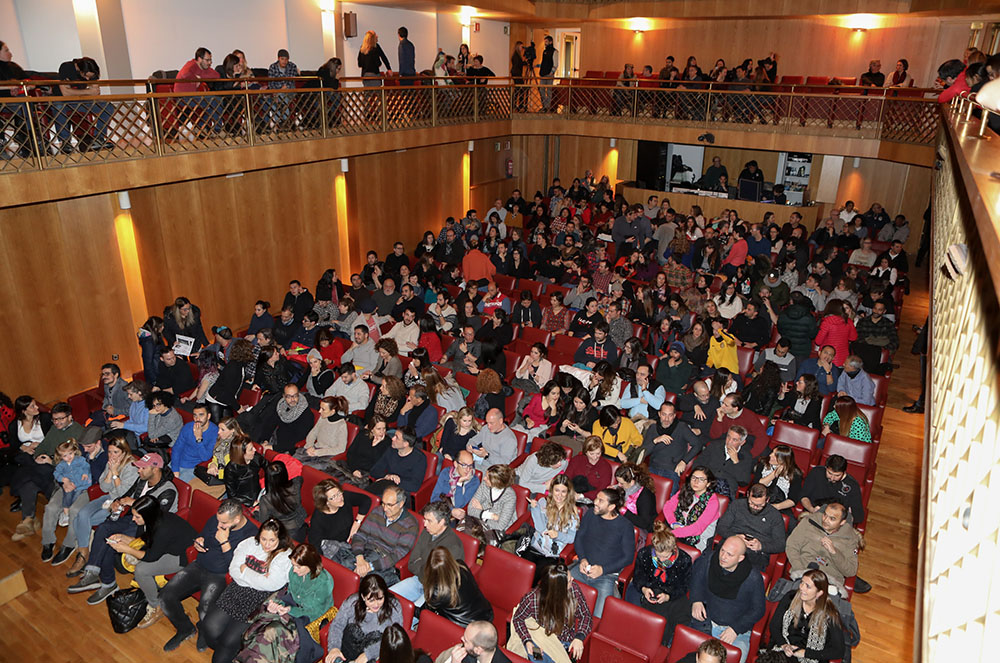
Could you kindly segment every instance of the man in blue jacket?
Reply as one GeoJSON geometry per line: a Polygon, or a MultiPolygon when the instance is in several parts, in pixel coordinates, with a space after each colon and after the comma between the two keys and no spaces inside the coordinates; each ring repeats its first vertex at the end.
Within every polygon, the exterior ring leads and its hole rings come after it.
{"type": "Polygon", "coordinates": [[[740,649],[742,653],[739,663],[744,663],[747,659],[752,628],[765,614],[765,590],[762,577],[746,556],[746,544],[740,536],[731,536],[712,554],[704,554],[696,562],[693,568],[689,595],[692,602],[692,626],[740,649]]]}
{"type": "Polygon", "coordinates": [[[194,477],[194,468],[201,463],[210,460],[213,454],[218,435],[218,427],[211,422],[207,405],[199,404],[194,407],[193,414],[194,421],[187,423],[183,428],[172,448],[171,455],[171,469],[177,477],[186,482],[190,482],[194,477]]]}
{"type": "Polygon", "coordinates": [[[594,501],[593,510],[584,514],[574,542],[579,561],[572,566],[571,575],[577,580],[596,588],[599,592],[593,616],[601,617],[606,598],[614,593],[618,575],[635,557],[635,538],[632,524],[618,513],[624,504],[624,495],[621,490],[608,488],[600,491],[594,501]]]}
{"type": "Polygon", "coordinates": [[[458,519],[465,518],[465,508],[472,498],[481,483],[474,471],[474,459],[470,451],[464,450],[457,454],[453,467],[443,469],[439,474],[429,501],[433,502],[446,498],[450,498],[453,506],[452,516],[458,519]],[[456,512],[461,512],[459,516],[456,512]]]}

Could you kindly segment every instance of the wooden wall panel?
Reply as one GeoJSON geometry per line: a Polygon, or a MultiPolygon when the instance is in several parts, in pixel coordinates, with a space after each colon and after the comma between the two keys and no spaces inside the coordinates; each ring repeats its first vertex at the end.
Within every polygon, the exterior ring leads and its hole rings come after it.
{"type": "Polygon", "coordinates": [[[907,252],[914,253],[919,245],[919,238],[923,224],[923,215],[929,203],[931,178],[933,173],[932,169],[871,159],[861,159],[859,168],[853,168],[853,160],[845,160],[838,189],[837,204],[842,205],[848,199],[855,201],[856,205],[864,211],[874,202],[880,202],[890,215],[903,214],[909,220],[911,231],[906,246],[907,252]]]}
{"type": "Polygon", "coordinates": [[[5,341],[0,348],[0,389],[12,397],[25,392],[42,401],[56,400],[98,384],[99,366],[119,354],[118,362],[125,374],[138,370],[140,363],[114,225],[115,210],[110,196],[102,195],[54,203],[0,210],[0,257],[4,297],[0,298],[0,330],[5,341]]]}
{"type": "Polygon", "coordinates": [[[665,29],[650,30],[639,35],[630,30],[611,26],[607,23],[583,22],[581,32],[581,75],[588,70],[620,70],[625,62],[635,63],[637,71],[649,63],[658,72],[666,55],[674,55],[679,67],[693,54],[704,71],[709,71],[720,56],[732,67],[748,57],[759,60],[772,50],[779,54],[779,75],[819,75],[856,77],[865,72],[871,59],[881,59],[886,74],[893,69],[898,58],[906,58],[917,84],[928,86],[933,83],[939,61],[934,59],[941,50],[952,53],[951,57],[960,57],[965,45],[958,30],[940,31],[942,20],[935,17],[883,17],[885,27],[869,29],[866,33],[855,33],[835,19],[812,18],[688,20],[670,21],[665,29]]]}
{"type": "Polygon", "coordinates": [[[467,151],[467,144],[463,142],[358,157],[351,160],[347,179],[349,219],[353,228],[357,228],[357,250],[352,239],[352,263],[356,269],[361,267],[367,250],[376,250],[381,257],[390,252],[394,241],[402,241],[408,247],[416,246],[426,230],[439,231],[447,216],[461,217],[467,211],[462,208],[462,157],[467,151]]]}

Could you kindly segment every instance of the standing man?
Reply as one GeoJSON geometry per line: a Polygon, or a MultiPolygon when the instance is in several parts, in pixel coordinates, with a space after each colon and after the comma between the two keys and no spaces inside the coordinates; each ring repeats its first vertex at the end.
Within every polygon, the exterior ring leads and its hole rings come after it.
{"type": "Polygon", "coordinates": [[[414,85],[413,79],[416,75],[415,64],[415,47],[408,39],[408,30],[405,26],[398,29],[399,44],[398,45],[398,70],[401,77],[407,77],[409,80],[401,80],[402,85],[414,85]]]}
{"type": "MultiPolygon", "coordinates": [[[[290,103],[293,95],[285,94],[276,94],[269,99],[275,124],[279,130],[287,130],[291,128],[290,103]]],[[[285,49],[280,49],[277,53],[277,61],[269,65],[267,77],[272,78],[292,78],[300,76],[297,65],[290,61],[289,52],[285,49]]],[[[270,81],[267,89],[295,89],[294,81],[270,81]]]]}
{"type": "Polygon", "coordinates": [[[551,35],[547,35],[544,39],[544,45],[539,66],[540,88],[540,92],[543,112],[549,112],[551,108],[552,92],[550,88],[553,84],[559,65],[559,54],[553,45],[553,39],[551,35]]]}

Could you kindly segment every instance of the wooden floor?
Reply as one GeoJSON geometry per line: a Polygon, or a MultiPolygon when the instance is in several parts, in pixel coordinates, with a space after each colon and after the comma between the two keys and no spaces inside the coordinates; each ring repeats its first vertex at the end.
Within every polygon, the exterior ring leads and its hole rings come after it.
{"type": "MultiPolygon", "coordinates": [[[[870,499],[866,549],[861,558],[860,575],[874,586],[870,593],[853,597],[853,604],[862,633],[861,643],[854,652],[854,662],[868,663],[912,660],[916,588],[918,513],[923,442],[923,417],[901,411],[919,395],[919,360],[909,352],[915,336],[910,324],[923,325],[928,305],[925,270],[915,274],[912,294],[906,297],[900,329],[900,349],[895,360],[902,365],[892,377],[874,488],[870,499]]],[[[166,619],[147,629],[120,635],[111,630],[106,606],[90,607],[85,602],[86,594],[70,596],[64,591],[69,582],[63,575],[69,564],[54,568],[40,561],[40,536],[14,543],[8,540],[18,519],[6,509],[11,500],[5,496],[0,502],[0,578],[23,567],[29,592],[0,607],[0,662],[82,663],[97,660],[126,663],[167,660],[179,663],[207,663],[211,653],[198,654],[191,640],[169,655],[162,652],[162,644],[174,634],[166,619]]],[[[186,601],[188,612],[193,614],[194,604],[186,601]]]]}

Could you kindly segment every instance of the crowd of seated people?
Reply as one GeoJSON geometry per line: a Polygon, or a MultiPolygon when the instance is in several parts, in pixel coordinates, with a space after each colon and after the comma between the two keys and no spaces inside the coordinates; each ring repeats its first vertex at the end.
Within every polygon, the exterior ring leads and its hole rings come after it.
{"type": "Polygon", "coordinates": [[[416,603],[461,626],[514,617],[509,649],[563,661],[586,647],[594,622],[625,603],[663,618],[663,646],[688,625],[753,659],[758,648],[818,660],[837,660],[859,637],[848,599],[871,587],[856,575],[885,397],[908,264],[899,238],[877,245],[878,257],[894,266],[896,281],[851,260],[861,239],[897,225],[875,204],[867,214],[835,212],[827,236],[811,233],[796,214],[784,226],[741,219],[736,209],[714,218],[623,201],[589,172],[564,192],[559,183],[535,196],[538,222],[522,228],[503,225],[530,207],[517,191],[480,221],[475,210],[425,235],[412,260],[398,244],[384,260],[374,253],[346,285],[329,269],[311,290],[293,279],[276,318],[259,300],[244,332],[216,325],[209,340],[197,306],[182,296],[138,331],[145,370],[128,382],[114,363],[101,366],[101,387],[45,409],[28,394],[1,401],[6,444],[3,479],[22,518],[11,539],[25,542],[41,531],[42,560],[69,565],[70,593],[90,592],[88,603],[98,605],[114,593],[117,553],[135,556],[135,577],[148,602],[142,628],[166,616],[178,631],[164,647],[169,652],[191,636],[220,663],[277,634],[298,633],[302,661],[326,657],[365,661],[388,623],[403,625],[402,608],[416,603]],[[531,566],[526,600],[505,605],[490,567],[497,555],[518,556],[531,566]],[[573,201],[572,255],[537,250],[569,225],[545,224],[554,193],[573,201]],[[206,522],[192,522],[188,483],[224,486],[225,498],[206,522]],[[361,579],[331,623],[329,563],[361,579]],[[623,214],[600,221],[593,214],[594,200],[609,200],[623,214]],[[683,250],[662,228],[682,237],[681,221],[702,233],[683,250]],[[184,616],[180,601],[200,591],[197,626],[184,616]],[[744,255],[732,271],[704,258],[707,247],[721,256],[744,255]],[[189,338],[197,364],[178,354],[178,336],[189,338]],[[661,271],[639,269],[666,255],[661,271]],[[493,247],[477,239],[488,233],[500,239],[493,247]],[[38,495],[49,500],[39,521],[38,495]],[[70,525],[57,546],[59,523],[70,525]]]}

